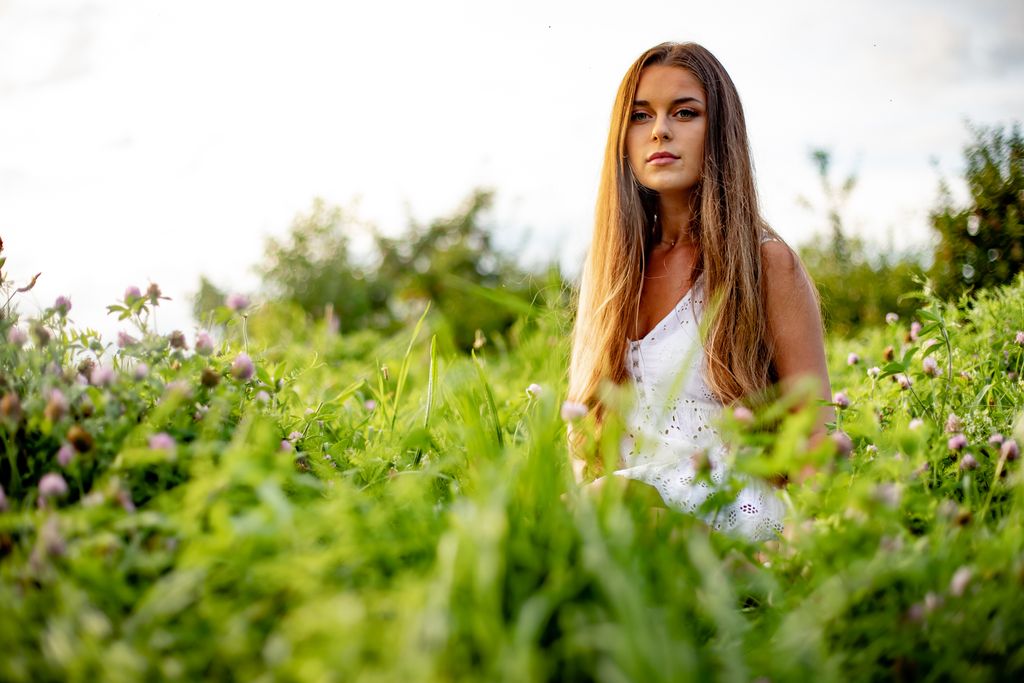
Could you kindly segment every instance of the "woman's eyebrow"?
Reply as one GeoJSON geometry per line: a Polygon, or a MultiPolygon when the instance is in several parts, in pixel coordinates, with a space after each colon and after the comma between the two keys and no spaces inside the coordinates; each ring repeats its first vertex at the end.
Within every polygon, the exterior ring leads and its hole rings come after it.
{"type": "MultiPolygon", "coordinates": [[[[674,106],[679,104],[683,104],[693,102],[703,105],[704,103],[697,98],[687,96],[689,97],[683,97],[673,100],[671,104],[674,106]]],[[[648,100],[634,100],[634,106],[651,106],[648,100]]]]}

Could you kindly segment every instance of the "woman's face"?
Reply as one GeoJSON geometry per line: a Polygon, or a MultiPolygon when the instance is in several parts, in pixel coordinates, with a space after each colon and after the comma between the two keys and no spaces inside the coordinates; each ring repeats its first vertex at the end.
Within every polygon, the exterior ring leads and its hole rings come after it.
{"type": "Polygon", "coordinates": [[[660,194],[673,193],[689,194],[699,183],[703,161],[706,124],[706,96],[703,88],[689,70],[674,66],[656,65],[644,68],[640,77],[626,135],[626,148],[627,158],[634,175],[642,185],[660,194]]]}

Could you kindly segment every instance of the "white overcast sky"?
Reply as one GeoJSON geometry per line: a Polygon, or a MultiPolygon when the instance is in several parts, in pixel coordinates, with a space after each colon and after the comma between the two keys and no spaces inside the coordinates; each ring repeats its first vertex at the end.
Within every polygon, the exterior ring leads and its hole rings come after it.
{"type": "Polygon", "coordinates": [[[861,179],[847,211],[852,227],[862,234],[903,247],[928,244],[928,211],[935,205],[940,175],[959,193],[966,119],[976,124],[1010,123],[1024,114],[1024,7],[1020,0],[811,2],[452,2],[232,2],[221,0],[0,0],[0,227],[10,274],[17,280],[44,273],[20,310],[30,314],[62,293],[72,296],[74,321],[112,334],[118,327],[104,310],[128,286],[157,282],[174,300],[160,309],[161,328],[193,330],[188,301],[203,273],[228,290],[252,291],[266,236],[285,234],[292,219],[318,196],[345,206],[358,199],[358,215],[392,232],[404,225],[408,212],[422,221],[449,212],[477,185],[496,189],[498,241],[534,262],[558,259],[574,274],[589,237],[596,184],[614,91],[627,65],[644,49],[663,40],[697,40],[712,50],[730,72],[744,101],[765,214],[786,239],[798,244],[822,226],[822,219],[798,207],[797,196],[821,197],[808,155],[815,146],[832,150],[837,177],[855,171],[861,179]]]}

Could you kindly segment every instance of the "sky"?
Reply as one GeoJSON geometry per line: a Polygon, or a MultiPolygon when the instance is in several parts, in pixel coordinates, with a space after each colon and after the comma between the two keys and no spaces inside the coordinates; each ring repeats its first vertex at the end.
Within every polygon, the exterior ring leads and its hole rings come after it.
{"type": "Polygon", "coordinates": [[[730,72],[743,100],[764,214],[785,239],[797,245],[824,229],[824,212],[802,208],[799,196],[821,208],[822,194],[809,155],[817,147],[831,151],[836,180],[855,174],[859,181],[844,212],[851,231],[897,249],[928,248],[928,212],[935,207],[942,177],[962,202],[962,151],[972,125],[1010,124],[1024,114],[1024,3],[1018,0],[810,2],[601,2],[360,2],[181,0],[0,0],[0,232],[8,261],[4,273],[19,285],[41,271],[36,289],[19,299],[21,313],[31,315],[62,294],[72,297],[71,319],[112,337],[120,327],[104,310],[130,285],[158,284],[171,299],[159,309],[160,331],[195,330],[189,306],[202,274],[227,291],[255,292],[260,283],[252,268],[261,260],[267,237],[281,237],[318,196],[395,235],[413,218],[422,222],[452,212],[476,186],[497,191],[491,221],[498,244],[531,264],[559,261],[569,275],[577,273],[589,241],[596,188],[614,93],[628,65],[645,49],[664,40],[695,41],[710,49],[730,72]]]}

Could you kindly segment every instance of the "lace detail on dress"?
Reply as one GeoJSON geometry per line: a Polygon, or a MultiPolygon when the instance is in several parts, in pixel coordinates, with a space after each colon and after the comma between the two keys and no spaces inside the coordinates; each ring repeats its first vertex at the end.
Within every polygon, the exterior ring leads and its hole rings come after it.
{"type": "MultiPolygon", "coordinates": [[[[703,380],[704,358],[697,328],[704,298],[695,286],[655,328],[641,340],[630,342],[627,354],[627,369],[635,389],[635,404],[627,419],[627,434],[622,443],[622,454],[626,467],[614,473],[650,484],[658,490],[666,505],[696,515],[709,496],[728,482],[727,451],[712,424],[723,407],[703,380]],[[698,477],[699,467],[707,467],[707,474],[698,477]]],[[[736,475],[743,485],[734,501],[712,512],[701,515],[713,528],[755,540],[773,539],[783,528],[784,505],[767,483],[736,475]]]]}

